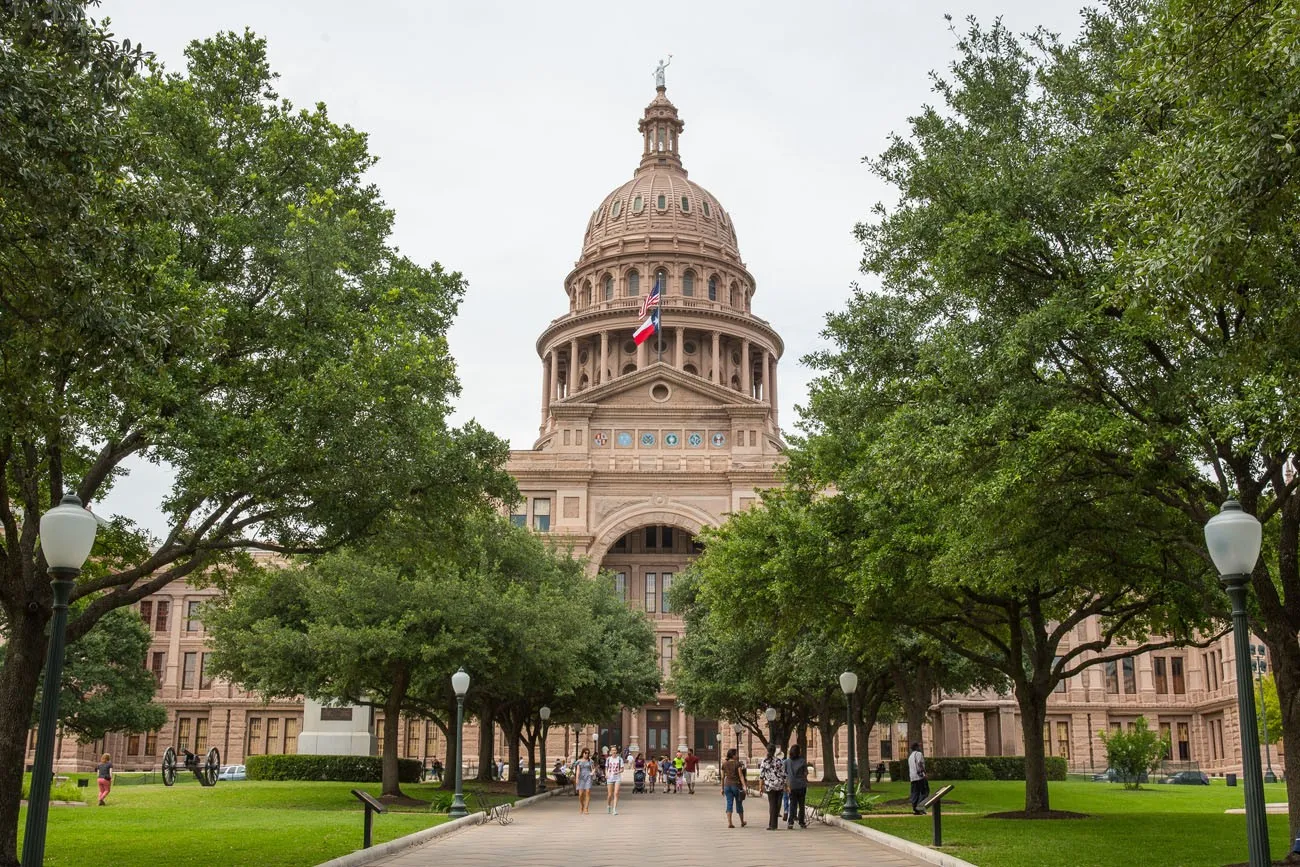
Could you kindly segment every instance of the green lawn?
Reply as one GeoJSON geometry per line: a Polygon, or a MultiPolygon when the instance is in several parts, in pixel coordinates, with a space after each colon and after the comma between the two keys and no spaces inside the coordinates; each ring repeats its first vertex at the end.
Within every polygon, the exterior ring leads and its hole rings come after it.
{"type": "MultiPolygon", "coordinates": [[[[948,799],[962,802],[946,806],[943,821],[943,850],[982,867],[1203,867],[1218,867],[1247,860],[1244,815],[1224,815],[1224,809],[1243,806],[1243,788],[1227,788],[1220,779],[1208,787],[1149,784],[1137,791],[1128,791],[1118,784],[1082,782],[1050,783],[1051,808],[1089,814],[1091,818],[1079,820],[1011,820],[983,818],[988,813],[1023,809],[1023,783],[958,781],[948,799]]],[[[931,842],[932,818],[904,815],[863,819],[863,824],[926,845],[931,842]]],[[[1286,815],[1269,816],[1272,856],[1278,861],[1290,851],[1286,815]]],[[[873,788],[883,801],[907,797],[908,784],[886,782],[873,788]]],[[[1270,802],[1286,801],[1285,784],[1265,785],[1265,799],[1270,802]]],[[[821,792],[810,792],[809,801],[816,804],[821,792]]]]}
{"type": "MultiPolygon", "coordinates": [[[[94,781],[90,782],[91,807],[51,807],[45,864],[49,867],[95,863],[149,867],[256,865],[263,867],[294,867],[313,865],[360,848],[362,840],[362,809],[349,790],[356,787],[378,797],[379,784],[278,782],[221,782],[211,789],[180,781],[173,789],[159,785],[116,785],[105,808],[94,807],[94,781]]],[[[398,808],[394,812],[374,817],[374,843],[381,843],[447,821],[446,815],[424,809],[398,808]]],[[[427,800],[438,790],[437,784],[403,785],[406,795],[427,800]]]]}

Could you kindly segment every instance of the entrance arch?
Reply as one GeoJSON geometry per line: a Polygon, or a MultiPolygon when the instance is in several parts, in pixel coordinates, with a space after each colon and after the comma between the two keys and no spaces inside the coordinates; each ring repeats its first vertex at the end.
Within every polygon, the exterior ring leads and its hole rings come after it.
{"type": "Polygon", "coordinates": [[[593,532],[593,538],[587,550],[587,569],[593,577],[599,572],[601,563],[617,540],[627,533],[651,525],[662,525],[677,528],[696,537],[705,526],[715,526],[721,523],[720,517],[681,503],[644,503],[638,506],[620,510],[612,515],[593,532]]]}

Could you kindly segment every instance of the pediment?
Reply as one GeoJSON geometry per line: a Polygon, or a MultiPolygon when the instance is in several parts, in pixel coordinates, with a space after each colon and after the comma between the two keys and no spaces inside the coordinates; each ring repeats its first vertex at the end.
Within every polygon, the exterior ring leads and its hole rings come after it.
{"type": "Polygon", "coordinates": [[[552,403],[553,410],[562,407],[640,408],[649,409],[657,408],[678,409],[729,408],[766,409],[766,405],[757,399],[746,397],[738,392],[677,369],[665,363],[656,362],[641,370],[628,374],[552,403]]]}

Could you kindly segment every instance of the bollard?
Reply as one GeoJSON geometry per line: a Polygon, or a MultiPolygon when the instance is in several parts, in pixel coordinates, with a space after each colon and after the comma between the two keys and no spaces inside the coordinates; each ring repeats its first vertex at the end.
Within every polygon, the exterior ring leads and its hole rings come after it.
{"type": "Polygon", "coordinates": [[[933,810],[933,846],[938,847],[942,845],[941,813],[942,811],[942,801],[939,800],[934,803],[933,810]]]}

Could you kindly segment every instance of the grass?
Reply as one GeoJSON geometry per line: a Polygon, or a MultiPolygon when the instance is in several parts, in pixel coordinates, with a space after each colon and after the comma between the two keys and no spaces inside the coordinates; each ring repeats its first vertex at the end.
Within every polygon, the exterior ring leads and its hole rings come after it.
{"type": "MultiPolygon", "coordinates": [[[[45,867],[81,867],[89,858],[98,863],[149,867],[255,865],[262,867],[307,867],[358,849],[362,842],[362,809],[350,790],[356,787],[378,797],[379,784],[286,782],[222,782],[210,789],[178,778],[176,787],[166,788],[162,784],[114,786],[107,807],[54,807],[50,809],[45,867]]],[[[446,821],[448,816],[423,808],[395,807],[392,812],[374,817],[374,843],[385,842],[446,821]]],[[[438,784],[403,785],[405,795],[430,801],[440,790],[438,784]]],[[[23,818],[19,818],[20,848],[23,818]]]]}
{"type": "MultiPolygon", "coordinates": [[[[946,806],[943,819],[943,850],[981,867],[1218,867],[1247,860],[1245,816],[1224,814],[1225,809],[1244,806],[1244,788],[1227,788],[1219,779],[1207,787],[1149,784],[1136,791],[1125,790],[1120,784],[1081,782],[1050,783],[1051,808],[1089,814],[1090,818],[1079,820],[1011,820],[983,818],[988,813],[1024,809],[1024,783],[959,781],[947,799],[962,802],[946,806]]],[[[865,817],[862,824],[929,846],[933,835],[931,817],[865,817]]],[[[1268,816],[1272,854],[1277,861],[1290,851],[1286,814],[1268,816]]],[[[872,794],[882,795],[881,802],[908,797],[907,783],[874,784],[872,794]]],[[[1284,802],[1287,794],[1284,783],[1265,785],[1266,802],[1284,802]]],[[[810,791],[809,802],[817,803],[821,793],[810,791]]],[[[908,813],[906,806],[884,811],[908,813]]]]}

